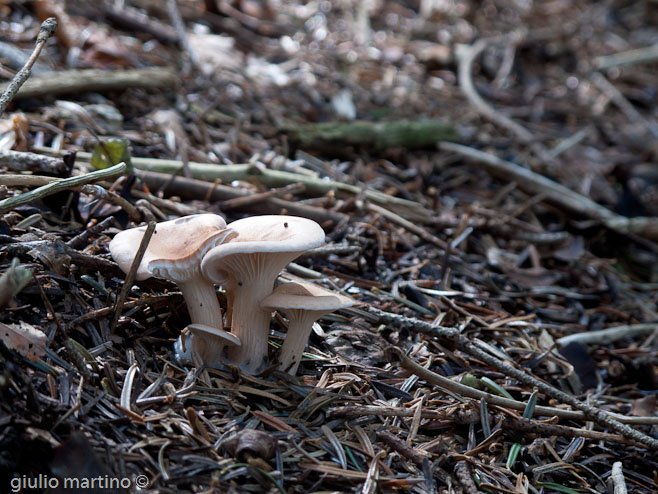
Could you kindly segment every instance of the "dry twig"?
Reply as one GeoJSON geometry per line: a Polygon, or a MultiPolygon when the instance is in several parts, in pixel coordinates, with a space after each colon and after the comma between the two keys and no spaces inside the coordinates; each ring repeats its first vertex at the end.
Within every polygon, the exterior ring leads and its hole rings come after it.
{"type": "MultiPolygon", "coordinates": [[[[169,68],[153,67],[151,68],[120,70],[107,70],[91,69],[69,70],[59,71],[40,75],[29,80],[16,95],[16,98],[27,98],[48,95],[55,95],[75,93],[85,91],[105,91],[133,87],[156,88],[169,88],[175,86],[177,79],[175,72],[169,68]]],[[[5,90],[6,86],[0,84],[0,90],[5,90]]]]}
{"type": "Polygon", "coordinates": [[[110,326],[110,331],[113,331],[117,323],[123,307],[125,299],[132,286],[136,272],[147,248],[156,226],[156,222],[149,222],[134,259],[131,265],[130,269],[126,275],[121,291],[115,303],[114,312],[110,326]]]}
{"type": "Polygon", "coordinates": [[[3,93],[0,97],[0,115],[2,114],[23,85],[31,75],[31,69],[39,56],[46,42],[53,34],[57,26],[56,18],[50,17],[43,22],[40,29],[37,37],[35,49],[23,68],[17,73],[10,83],[6,84],[2,89],[3,93]]]}
{"type": "MultiPolygon", "coordinates": [[[[473,83],[472,76],[473,64],[475,60],[486,48],[492,44],[499,44],[503,42],[514,42],[514,38],[504,37],[503,38],[485,39],[480,39],[471,46],[465,45],[460,45],[457,50],[458,68],[458,76],[460,88],[468,100],[479,113],[498,125],[509,130],[519,138],[523,143],[529,143],[534,140],[534,136],[526,129],[506,116],[497,111],[482,98],[477,91],[473,83]]],[[[519,40],[517,35],[515,35],[517,43],[519,40]]]]}
{"type": "Polygon", "coordinates": [[[126,171],[127,167],[126,163],[120,163],[109,168],[95,171],[84,175],[61,179],[54,180],[34,190],[18,195],[0,201],[0,212],[6,212],[18,206],[30,203],[52,194],[63,191],[79,187],[86,184],[111,178],[121,175],[126,171]]]}
{"type": "Polygon", "coordinates": [[[631,233],[647,238],[658,239],[658,219],[651,217],[638,217],[630,218],[619,215],[584,196],[552,180],[511,162],[503,160],[493,155],[463,145],[447,142],[443,142],[439,144],[442,150],[454,152],[483,164],[491,174],[510,180],[514,180],[525,190],[530,193],[544,194],[548,200],[574,212],[588,216],[601,222],[609,228],[622,233],[631,233]]]}
{"type": "MultiPolygon", "coordinates": [[[[472,343],[465,337],[459,336],[457,340],[458,347],[463,351],[494,367],[501,372],[525,384],[529,385],[547,395],[571,406],[583,412],[586,416],[602,426],[612,429],[621,434],[654,450],[658,450],[658,440],[636,430],[621,422],[617,418],[613,418],[610,413],[584,403],[570,395],[547,384],[520,370],[515,368],[484,351],[472,343]]],[[[370,307],[369,311],[386,321],[393,322],[403,320],[413,326],[421,326],[424,322],[389,313],[370,307]]],[[[400,349],[391,346],[390,351],[394,354],[405,364],[409,365],[409,360],[400,349]]],[[[436,328],[438,334],[442,332],[439,328],[436,328]]],[[[419,365],[420,369],[426,370],[419,365]]]]}

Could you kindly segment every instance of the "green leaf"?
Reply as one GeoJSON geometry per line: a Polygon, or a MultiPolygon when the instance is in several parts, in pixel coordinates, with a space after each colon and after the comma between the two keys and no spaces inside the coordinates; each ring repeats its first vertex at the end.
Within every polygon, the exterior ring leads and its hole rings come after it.
{"type": "Polygon", "coordinates": [[[487,377],[483,377],[479,379],[483,384],[493,392],[506,398],[510,399],[514,399],[510,393],[498,384],[487,377]]]}
{"type": "MultiPolygon", "coordinates": [[[[467,373],[461,377],[460,382],[462,384],[470,387],[475,389],[479,389],[481,388],[479,380],[473,374],[467,373]]],[[[454,377],[453,380],[455,380],[454,377]]]]}
{"type": "MultiPolygon", "coordinates": [[[[511,470],[515,463],[517,459],[519,453],[521,449],[521,444],[522,434],[520,434],[515,438],[515,442],[510,449],[506,465],[507,468],[511,470]]],[[[530,397],[523,413],[523,418],[529,419],[533,416],[535,408],[537,401],[538,393],[535,389],[530,397]]]]}
{"type": "Polygon", "coordinates": [[[529,419],[533,416],[537,401],[538,391],[534,390],[530,397],[523,413],[523,417],[527,419],[529,419]]]}
{"type": "Polygon", "coordinates": [[[508,457],[506,464],[506,469],[507,467],[510,471],[515,464],[521,449],[521,445],[519,442],[515,442],[510,449],[508,457]]]}
{"type": "Polygon", "coordinates": [[[97,169],[104,169],[122,162],[127,164],[129,169],[132,169],[127,141],[123,139],[109,139],[98,144],[93,151],[91,159],[91,164],[97,169]]]}

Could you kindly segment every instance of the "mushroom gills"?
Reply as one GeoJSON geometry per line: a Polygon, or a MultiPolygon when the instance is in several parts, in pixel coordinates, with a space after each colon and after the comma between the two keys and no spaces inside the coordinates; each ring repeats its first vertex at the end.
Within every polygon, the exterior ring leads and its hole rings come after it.
{"type": "Polygon", "coordinates": [[[201,271],[205,277],[216,283],[225,284],[225,288],[233,293],[229,297],[229,310],[231,314],[226,320],[231,326],[231,331],[241,339],[242,346],[229,348],[229,358],[246,372],[257,373],[266,365],[268,356],[268,341],[271,311],[261,307],[261,301],[272,293],[275,280],[286,265],[307,250],[322,245],[325,240],[324,231],[320,225],[309,219],[283,215],[266,215],[245,218],[231,223],[226,226],[236,232],[238,236],[210,250],[201,261],[201,271]]]}

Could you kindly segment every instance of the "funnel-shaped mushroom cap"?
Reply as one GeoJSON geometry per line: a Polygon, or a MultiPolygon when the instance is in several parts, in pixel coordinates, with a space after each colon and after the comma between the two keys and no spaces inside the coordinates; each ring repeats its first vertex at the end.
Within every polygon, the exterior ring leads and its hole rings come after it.
{"type": "MultiPolygon", "coordinates": [[[[143,280],[152,276],[162,277],[176,282],[184,297],[192,323],[206,327],[222,329],[221,311],[214,286],[202,274],[200,270],[201,259],[210,249],[235,235],[227,226],[223,218],[214,214],[199,214],[182,217],[175,220],[158,223],[137,269],[135,279],[143,280]]],[[[139,227],[121,232],[114,237],[109,246],[112,256],[124,272],[129,271],[143,238],[146,227],[139,227]]],[[[206,331],[203,335],[191,339],[191,347],[208,362],[212,364],[220,362],[225,341],[221,334],[211,335],[206,331]]]]}
{"type": "MultiPolygon", "coordinates": [[[[226,227],[226,223],[221,216],[213,214],[198,214],[158,223],[144,255],[135,275],[135,280],[143,280],[155,275],[178,282],[185,281],[190,271],[198,271],[201,258],[213,247],[226,240],[231,233],[226,227]]],[[[147,227],[143,226],[119,232],[109,244],[110,254],[125,273],[129,271],[147,227]]]]}
{"type": "Polygon", "coordinates": [[[232,222],[228,227],[238,235],[227,242],[214,248],[203,258],[201,268],[206,277],[216,283],[223,283],[237,270],[255,274],[259,271],[276,271],[276,276],[286,264],[305,251],[322,245],[326,239],[323,229],[314,221],[300,217],[281,215],[264,215],[249,217],[232,222]]]}
{"type": "Polygon", "coordinates": [[[223,284],[229,281],[233,302],[231,322],[231,331],[242,341],[242,346],[229,348],[229,357],[238,365],[248,372],[255,372],[263,366],[267,357],[267,340],[271,313],[261,307],[261,301],[270,294],[277,276],[286,265],[305,251],[323,244],[325,237],[323,229],[314,221],[299,217],[279,215],[266,215],[247,218],[230,223],[229,228],[238,235],[229,241],[210,250],[202,260],[201,271],[212,282],[223,284]]]}
{"type": "Polygon", "coordinates": [[[294,375],[298,368],[300,361],[314,322],[327,313],[352,306],[354,302],[351,298],[310,283],[302,283],[293,282],[279,285],[272,294],[264,298],[261,304],[264,309],[278,309],[285,313],[289,321],[288,331],[280,352],[279,359],[282,369],[294,375]]]}
{"type": "Polygon", "coordinates": [[[189,332],[200,334],[205,334],[219,338],[224,344],[234,346],[241,346],[241,341],[234,335],[229,332],[216,328],[201,324],[189,324],[186,328],[189,332]]]}
{"type": "Polygon", "coordinates": [[[307,283],[287,282],[276,287],[272,294],[265,298],[261,304],[263,308],[273,309],[290,310],[302,310],[310,312],[315,312],[326,313],[352,306],[355,302],[349,297],[329,290],[315,284],[307,283]]]}

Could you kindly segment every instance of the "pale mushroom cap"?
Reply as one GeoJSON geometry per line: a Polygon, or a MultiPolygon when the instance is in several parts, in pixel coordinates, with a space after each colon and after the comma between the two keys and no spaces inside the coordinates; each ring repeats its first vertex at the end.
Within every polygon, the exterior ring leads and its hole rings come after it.
{"type": "Polygon", "coordinates": [[[292,309],[312,311],[329,312],[352,306],[354,302],[350,297],[328,290],[315,284],[305,283],[290,282],[277,286],[272,294],[267,297],[261,302],[261,307],[269,309],[292,309]]]}
{"type": "Polygon", "coordinates": [[[193,333],[198,332],[202,334],[207,334],[211,336],[219,338],[223,343],[228,345],[235,346],[241,346],[241,342],[239,338],[233,334],[229,332],[220,329],[205,325],[201,324],[190,324],[185,328],[193,333]]]}
{"type": "MultiPolygon", "coordinates": [[[[213,214],[198,214],[182,217],[174,220],[158,223],[144,255],[135,275],[135,280],[143,280],[153,276],[163,277],[177,282],[184,281],[192,274],[197,276],[201,258],[212,248],[232,235],[231,231],[226,229],[226,222],[221,216],[213,214]]],[[[143,226],[119,232],[109,244],[110,253],[124,273],[129,271],[147,227],[143,226]]]]}
{"type": "Polygon", "coordinates": [[[321,245],[325,242],[325,235],[323,229],[314,221],[300,217],[281,215],[265,215],[249,217],[232,222],[228,227],[238,235],[229,241],[211,249],[203,259],[201,266],[202,271],[207,278],[216,283],[224,283],[228,277],[229,265],[237,264],[235,268],[252,271],[269,271],[264,264],[268,262],[266,254],[280,254],[272,256],[278,259],[278,263],[283,261],[283,265],[275,269],[275,276],[289,262],[303,252],[321,245]],[[245,261],[239,261],[234,257],[255,254],[253,262],[245,261]]]}

